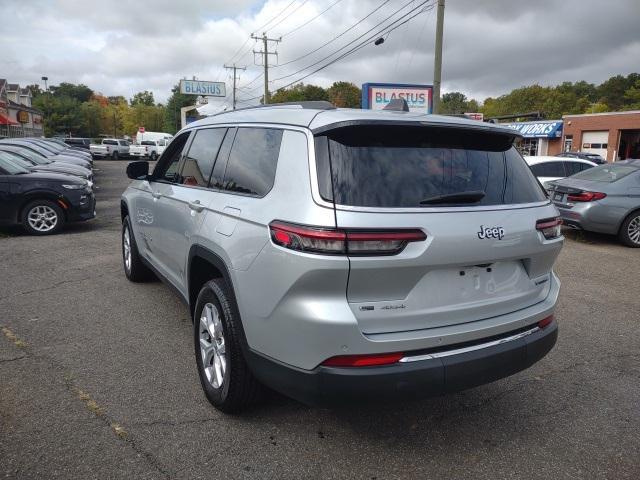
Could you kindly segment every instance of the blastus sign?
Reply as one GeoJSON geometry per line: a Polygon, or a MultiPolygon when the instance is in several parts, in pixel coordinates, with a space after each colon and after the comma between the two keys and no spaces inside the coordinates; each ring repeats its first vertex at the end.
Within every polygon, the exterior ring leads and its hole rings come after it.
{"type": "Polygon", "coordinates": [[[226,87],[224,82],[215,82],[195,80],[184,80],[180,80],[180,93],[203,96],[226,97],[226,87]]]}
{"type": "Polygon", "coordinates": [[[379,110],[384,108],[391,100],[398,98],[402,98],[406,100],[409,107],[410,111],[425,113],[432,113],[432,97],[433,89],[432,85],[401,84],[385,83],[366,83],[362,85],[362,108],[367,109],[379,110]]]}

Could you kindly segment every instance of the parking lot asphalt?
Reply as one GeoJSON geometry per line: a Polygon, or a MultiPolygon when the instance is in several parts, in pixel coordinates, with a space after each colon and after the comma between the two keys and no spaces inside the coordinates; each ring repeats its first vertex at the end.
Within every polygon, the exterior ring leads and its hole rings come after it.
{"type": "Polygon", "coordinates": [[[366,479],[419,478],[579,478],[640,479],[640,334],[640,251],[618,245],[612,237],[570,233],[556,268],[562,282],[561,298],[556,314],[561,329],[557,346],[541,362],[513,377],[454,395],[419,401],[334,410],[314,409],[276,395],[240,417],[221,414],[209,405],[202,393],[195,368],[189,313],[173,292],[160,282],[133,284],[126,280],[121,268],[119,198],[126,185],[125,162],[102,161],[97,165],[97,220],[68,227],[64,233],[51,237],[28,237],[16,229],[0,231],[0,477],[13,478],[85,479],[90,478],[278,478],[343,478],[366,479]]]}

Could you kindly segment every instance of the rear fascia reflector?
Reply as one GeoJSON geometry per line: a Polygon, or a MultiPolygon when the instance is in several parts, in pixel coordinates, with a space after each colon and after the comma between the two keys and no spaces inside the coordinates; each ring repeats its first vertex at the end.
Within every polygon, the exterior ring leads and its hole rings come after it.
{"type": "Polygon", "coordinates": [[[321,364],[322,366],[339,367],[364,367],[388,365],[398,363],[400,359],[404,357],[404,353],[397,352],[395,353],[376,354],[368,355],[345,355],[332,357],[326,360],[321,364]]]}
{"type": "Polygon", "coordinates": [[[554,319],[554,317],[555,316],[551,315],[538,322],[537,326],[541,329],[543,329],[552,323],[554,319]]]}
{"type": "Polygon", "coordinates": [[[304,226],[275,221],[269,225],[271,237],[274,243],[282,247],[303,252],[338,255],[393,255],[402,251],[408,243],[423,241],[428,237],[421,229],[377,230],[356,229],[347,230],[304,226]]]}
{"type": "Polygon", "coordinates": [[[572,202],[589,202],[593,201],[600,200],[606,197],[606,193],[596,192],[583,191],[583,192],[576,194],[569,194],[567,197],[567,201],[572,202]]]}
{"type": "Polygon", "coordinates": [[[559,217],[555,217],[553,218],[549,218],[536,221],[536,229],[541,232],[545,239],[549,240],[557,238],[561,236],[561,231],[562,219],[559,217]]]}

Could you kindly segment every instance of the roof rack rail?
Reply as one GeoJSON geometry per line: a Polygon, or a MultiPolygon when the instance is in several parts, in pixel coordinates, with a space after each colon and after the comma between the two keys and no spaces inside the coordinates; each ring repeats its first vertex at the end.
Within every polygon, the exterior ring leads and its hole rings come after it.
{"type": "Polygon", "coordinates": [[[289,106],[297,106],[303,109],[330,110],[338,109],[337,107],[328,101],[303,101],[299,102],[288,102],[264,104],[239,108],[232,110],[227,110],[211,115],[215,116],[236,111],[244,111],[254,109],[289,106]]]}

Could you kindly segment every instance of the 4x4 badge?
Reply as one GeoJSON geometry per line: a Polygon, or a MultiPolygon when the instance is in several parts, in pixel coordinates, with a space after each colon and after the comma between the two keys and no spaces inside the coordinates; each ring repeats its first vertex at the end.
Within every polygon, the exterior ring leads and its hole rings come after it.
{"type": "Polygon", "coordinates": [[[504,236],[505,232],[503,227],[485,227],[481,225],[480,230],[477,234],[479,239],[491,238],[495,238],[501,240],[504,236]]]}

